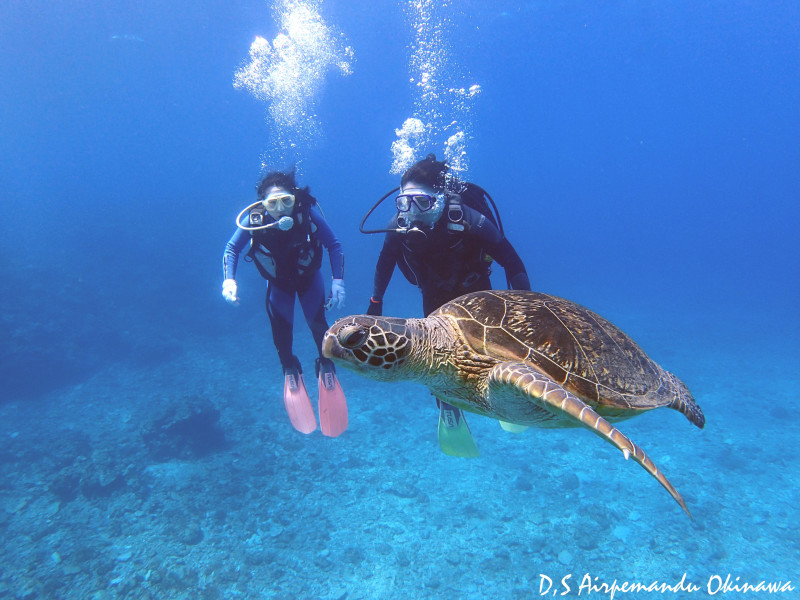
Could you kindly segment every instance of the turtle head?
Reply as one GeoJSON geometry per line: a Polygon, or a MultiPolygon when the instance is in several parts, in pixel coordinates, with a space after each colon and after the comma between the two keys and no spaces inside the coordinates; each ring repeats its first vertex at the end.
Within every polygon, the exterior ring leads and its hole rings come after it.
{"type": "Polygon", "coordinates": [[[326,333],[322,345],[323,354],[338,364],[351,369],[369,378],[386,381],[410,378],[410,374],[405,367],[412,353],[413,338],[409,319],[356,315],[337,320],[326,333]]]}

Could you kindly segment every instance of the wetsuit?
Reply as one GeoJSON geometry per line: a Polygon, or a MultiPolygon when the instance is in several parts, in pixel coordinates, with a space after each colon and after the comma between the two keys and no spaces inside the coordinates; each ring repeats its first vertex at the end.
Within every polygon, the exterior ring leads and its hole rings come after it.
{"type": "MultiPolygon", "coordinates": [[[[322,246],[328,249],[333,279],[343,279],[344,259],[341,244],[315,205],[308,208],[298,201],[291,215],[295,224],[289,231],[280,231],[277,227],[266,230],[264,234],[252,233],[238,228],[226,245],[223,257],[224,279],[235,279],[239,255],[250,243],[251,249],[248,254],[256,264],[260,273],[269,281],[266,299],[266,306],[271,325],[273,339],[283,370],[296,369],[301,372],[299,361],[292,353],[294,305],[295,295],[299,298],[303,312],[317,346],[320,357],[322,340],[328,326],[325,316],[325,288],[320,267],[322,246]]],[[[263,214],[264,224],[275,222],[268,214],[263,214]]]]}
{"type": "MultiPolygon", "coordinates": [[[[504,267],[512,289],[529,290],[530,285],[527,273],[521,259],[510,243],[486,216],[466,205],[462,205],[463,217],[455,223],[449,219],[447,207],[432,229],[424,229],[426,236],[418,233],[404,234],[392,232],[387,233],[378,260],[374,279],[373,302],[381,302],[396,266],[401,270],[410,283],[419,287],[422,293],[424,315],[428,315],[445,303],[466,293],[491,289],[490,264],[492,259],[504,267]]],[[[396,216],[386,228],[393,229],[398,227],[396,216]]]]}

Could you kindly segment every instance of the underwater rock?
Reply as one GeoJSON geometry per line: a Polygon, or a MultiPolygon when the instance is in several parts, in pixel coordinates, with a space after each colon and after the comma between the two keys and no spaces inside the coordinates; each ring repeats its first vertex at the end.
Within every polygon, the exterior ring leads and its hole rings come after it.
{"type": "Polygon", "coordinates": [[[531,480],[524,476],[519,476],[516,478],[515,485],[516,489],[522,491],[532,491],[533,487],[531,480]]]}
{"type": "Polygon", "coordinates": [[[318,555],[314,557],[314,565],[321,571],[329,571],[333,569],[335,565],[328,556],[322,556],[318,555]]]}
{"type": "Polygon", "coordinates": [[[49,491],[55,495],[62,503],[67,503],[76,499],[80,493],[80,488],[81,474],[78,470],[71,466],[63,469],[55,476],[49,487],[49,491]]]}
{"type": "Polygon", "coordinates": [[[355,566],[359,565],[364,562],[365,556],[363,552],[360,548],[353,546],[347,546],[342,553],[342,560],[345,562],[355,566]]]}
{"type": "Polygon", "coordinates": [[[204,538],[204,534],[200,526],[195,523],[189,523],[179,532],[179,541],[186,545],[195,545],[201,542],[204,538]]]}
{"type": "Polygon", "coordinates": [[[612,531],[612,535],[616,538],[623,542],[627,540],[631,533],[631,528],[627,526],[623,525],[619,525],[612,531]]]}
{"type": "Polygon", "coordinates": [[[203,588],[199,589],[199,596],[200,600],[217,600],[221,599],[225,597],[218,587],[213,585],[203,588]]]}
{"type": "Polygon", "coordinates": [[[578,477],[573,473],[568,473],[560,480],[562,490],[565,492],[572,492],[576,490],[580,487],[580,481],[578,477]]]}
{"type": "Polygon", "coordinates": [[[73,463],[60,469],[53,478],[49,486],[49,491],[55,495],[63,504],[74,500],[80,495],[90,499],[106,497],[127,487],[126,477],[128,466],[119,461],[108,452],[94,451],[89,457],[83,456],[78,456],[73,463]]]}
{"type": "Polygon", "coordinates": [[[582,527],[579,535],[575,535],[575,543],[578,548],[587,551],[592,551],[597,549],[599,540],[604,539],[604,529],[593,523],[589,522],[582,527]]]}
{"type": "Polygon", "coordinates": [[[185,591],[197,585],[199,578],[197,571],[182,563],[176,565],[165,572],[162,583],[163,588],[169,590],[174,590],[185,591]]]}
{"type": "Polygon", "coordinates": [[[435,590],[439,589],[441,586],[441,581],[439,577],[434,575],[425,582],[425,586],[430,589],[435,590]]]}
{"type": "Polygon", "coordinates": [[[208,399],[191,396],[168,402],[152,420],[142,428],[142,436],[152,457],[160,461],[175,459],[196,459],[228,447],[224,432],[218,425],[220,411],[208,399]]]}
{"type": "Polygon", "coordinates": [[[381,543],[376,544],[375,549],[376,554],[382,556],[388,556],[392,554],[393,550],[392,546],[384,542],[379,542],[381,543]]]}
{"type": "Polygon", "coordinates": [[[90,461],[86,461],[87,468],[81,479],[81,492],[88,498],[94,498],[105,497],[126,487],[125,468],[116,458],[106,451],[96,451],[92,453],[90,461]]]}
{"type": "Polygon", "coordinates": [[[418,488],[411,484],[406,482],[401,482],[390,486],[386,490],[387,492],[399,498],[406,499],[413,499],[420,496],[421,492],[418,488]]]}

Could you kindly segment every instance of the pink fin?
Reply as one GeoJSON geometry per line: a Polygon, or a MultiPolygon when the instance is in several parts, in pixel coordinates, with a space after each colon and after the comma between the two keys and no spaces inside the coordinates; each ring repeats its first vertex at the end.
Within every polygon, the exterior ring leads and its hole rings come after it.
{"type": "Polygon", "coordinates": [[[339,437],[348,427],[348,411],[344,393],[336,377],[335,373],[321,369],[319,376],[319,406],[318,404],[321,432],[328,437],[339,437]]]}
{"type": "Polygon", "coordinates": [[[304,434],[309,434],[316,430],[317,425],[315,415],[303,381],[302,375],[295,373],[288,373],[285,375],[284,398],[285,407],[294,428],[304,434]]]}

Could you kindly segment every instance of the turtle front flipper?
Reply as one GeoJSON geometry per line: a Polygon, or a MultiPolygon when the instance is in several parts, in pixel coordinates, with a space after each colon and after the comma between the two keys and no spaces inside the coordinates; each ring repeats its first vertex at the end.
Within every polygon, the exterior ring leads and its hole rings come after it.
{"type": "Polygon", "coordinates": [[[683,498],[652,461],[639,447],[579,398],[545,375],[530,366],[521,363],[505,362],[494,366],[488,377],[490,403],[493,396],[523,395],[530,399],[539,407],[557,416],[568,416],[621,450],[626,460],[631,456],[656,479],[671,495],[687,514],[691,517],[683,498]]]}

